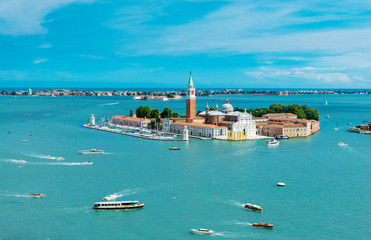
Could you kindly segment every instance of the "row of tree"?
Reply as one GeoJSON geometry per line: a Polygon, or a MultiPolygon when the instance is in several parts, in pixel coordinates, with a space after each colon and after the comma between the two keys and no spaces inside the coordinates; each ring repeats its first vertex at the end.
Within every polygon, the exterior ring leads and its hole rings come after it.
{"type": "MultiPolygon", "coordinates": [[[[159,118],[161,115],[161,118],[181,117],[186,117],[184,116],[179,114],[172,111],[173,110],[169,107],[165,107],[163,111],[160,114],[159,109],[155,108],[156,109],[151,109],[148,105],[146,106],[139,106],[136,110],[136,116],[139,118],[145,118],[143,117],[152,118],[159,118]]],[[[130,116],[133,116],[133,112],[134,111],[130,110],[130,116]]]]}
{"type": "MultiPolygon", "coordinates": [[[[291,113],[296,114],[299,119],[310,119],[319,120],[319,111],[316,109],[309,107],[306,105],[290,104],[286,106],[282,104],[271,104],[269,108],[251,109],[250,109],[246,111],[250,113],[255,117],[260,117],[264,115],[264,114],[275,113],[291,113]]],[[[241,108],[235,108],[235,111],[239,111],[242,112],[245,110],[241,108]]]]}

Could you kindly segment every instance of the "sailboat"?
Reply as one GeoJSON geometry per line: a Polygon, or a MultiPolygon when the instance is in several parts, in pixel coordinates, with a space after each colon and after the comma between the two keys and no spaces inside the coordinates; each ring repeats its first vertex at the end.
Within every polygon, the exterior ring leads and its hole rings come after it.
{"type": "Polygon", "coordinates": [[[179,149],[181,148],[176,146],[176,140],[175,143],[175,147],[170,147],[169,150],[181,150],[179,149]]]}
{"type": "Polygon", "coordinates": [[[327,99],[326,98],[325,105],[328,105],[327,99]]]}

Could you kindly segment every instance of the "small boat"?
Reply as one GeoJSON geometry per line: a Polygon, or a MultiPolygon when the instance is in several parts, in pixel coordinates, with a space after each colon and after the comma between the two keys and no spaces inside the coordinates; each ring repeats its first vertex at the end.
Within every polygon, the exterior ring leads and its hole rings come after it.
{"type": "Polygon", "coordinates": [[[257,223],[253,223],[253,226],[258,227],[268,228],[272,228],[275,226],[273,224],[269,224],[264,222],[261,222],[257,223]]]}
{"type": "Polygon", "coordinates": [[[21,142],[28,142],[28,140],[21,140],[21,142]]]}
{"type": "Polygon", "coordinates": [[[170,147],[169,150],[180,150],[180,147],[170,147]]]}
{"type": "Polygon", "coordinates": [[[96,202],[94,205],[94,209],[103,209],[107,210],[112,209],[124,209],[124,210],[141,208],[145,205],[136,201],[116,201],[114,202],[96,202]]]}
{"type": "Polygon", "coordinates": [[[327,113],[326,118],[330,118],[330,117],[327,113]]]}
{"type": "Polygon", "coordinates": [[[277,134],[276,139],[289,139],[289,136],[287,135],[278,135],[277,134]]]}
{"type": "Polygon", "coordinates": [[[59,160],[64,160],[64,158],[62,157],[55,157],[55,160],[61,161],[59,160]]]}
{"type": "Polygon", "coordinates": [[[92,165],[94,163],[90,161],[87,162],[82,162],[81,165],[92,165]]]}
{"type": "Polygon", "coordinates": [[[285,183],[281,182],[277,183],[277,186],[282,187],[286,186],[285,185],[285,183]]]}
{"type": "Polygon", "coordinates": [[[103,150],[91,149],[89,150],[82,150],[78,152],[81,154],[104,154],[104,151],[103,150]]]}
{"type": "Polygon", "coordinates": [[[328,105],[327,99],[325,102],[325,105],[328,105]]]}
{"type": "Polygon", "coordinates": [[[259,206],[254,204],[246,203],[244,207],[248,209],[259,211],[262,211],[263,209],[263,208],[259,206]]]}
{"type": "Polygon", "coordinates": [[[27,162],[24,160],[10,160],[13,162],[22,164],[26,164],[27,162]]]}
{"type": "Polygon", "coordinates": [[[200,228],[198,229],[191,229],[191,232],[195,233],[193,234],[204,235],[213,235],[214,233],[215,232],[209,229],[206,229],[200,228]]]}
{"type": "Polygon", "coordinates": [[[269,140],[271,141],[267,141],[265,142],[266,146],[270,147],[271,146],[278,146],[279,144],[279,142],[274,139],[269,140]]]}
{"type": "Polygon", "coordinates": [[[113,200],[119,197],[117,196],[119,195],[113,194],[112,195],[108,195],[103,198],[103,200],[109,200],[107,201],[113,200]]]}
{"type": "Polygon", "coordinates": [[[45,197],[45,194],[39,193],[32,193],[27,196],[30,198],[41,198],[45,197]]]}
{"type": "Polygon", "coordinates": [[[349,122],[347,124],[349,125],[353,124],[349,122]]]}
{"type": "Polygon", "coordinates": [[[346,144],[341,141],[341,142],[338,143],[339,146],[346,146],[348,144],[346,144]]]}
{"type": "Polygon", "coordinates": [[[338,131],[338,129],[336,128],[332,129],[335,131],[338,131]]]}

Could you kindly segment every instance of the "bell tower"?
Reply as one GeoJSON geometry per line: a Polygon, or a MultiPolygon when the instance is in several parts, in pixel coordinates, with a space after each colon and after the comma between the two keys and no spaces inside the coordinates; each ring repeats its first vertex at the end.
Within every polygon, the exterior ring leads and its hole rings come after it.
{"type": "Polygon", "coordinates": [[[192,121],[191,119],[196,117],[196,99],[195,90],[192,78],[191,71],[190,73],[189,84],[188,84],[186,100],[186,115],[187,121],[192,121]]]}

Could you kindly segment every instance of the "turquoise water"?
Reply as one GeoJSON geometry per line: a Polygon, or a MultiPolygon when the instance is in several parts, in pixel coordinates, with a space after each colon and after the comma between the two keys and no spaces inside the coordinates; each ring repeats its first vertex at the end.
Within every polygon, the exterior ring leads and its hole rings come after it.
{"type": "MultiPolygon", "coordinates": [[[[371,234],[371,178],[370,135],[345,132],[350,121],[353,126],[371,118],[371,95],[333,95],[329,96],[299,95],[295,96],[228,96],[232,105],[236,107],[265,107],[272,103],[291,103],[306,104],[320,110],[321,131],[307,138],[283,140],[278,148],[266,148],[263,140],[243,142],[204,141],[193,139],[186,143],[177,143],[181,151],[168,151],[175,143],[146,140],[83,128],[82,124],[86,123],[93,112],[98,118],[127,113],[141,104],[148,104],[161,110],[168,105],[176,112],[185,113],[185,100],[169,102],[133,102],[130,97],[0,97],[0,239],[7,239],[240,239],[368,239],[371,234]],[[121,200],[139,200],[145,204],[143,209],[131,211],[99,211],[92,209],[93,203],[112,193],[122,194],[121,200]],[[77,151],[91,148],[102,149],[109,154],[98,156],[80,156],[77,151]],[[199,236],[189,233],[190,228],[211,228],[217,233],[213,236],[199,236]],[[247,202],[258,204],[264,208],[262,213],[245,210],[241,205],[247,202]],[[272,223],[276,226],[270,230],[251,227],[251,223],[261,221],[272,223]],[[26,194],[38,192],[47,194],[45,199],[29,199],[26,194]],[[76,164],[85,161],[94,161],[93,166],[81,166],[76,164]],[[286,188],[277,187],[276,182],[286,182],[286,188]],[[349,145],[343,147],[337,145],[341,141],[349,145]],[[64,161],[57,161],[53,157],[64,157],[64,161]],[[13,160],[26,160],[25,164],[17,163],[13,160]],[[323,106],[327,98],[329,106],[323,106]],[[28,143],[22,143],[21,139],[27,139],[28,143]],[[333,131],[336,126],[340,131],[333,131]]],[[[221,106],[227,96],[199,97],[196,105],[202,110],[207,102],[213,107],[216,102],[221,106]]]]}

